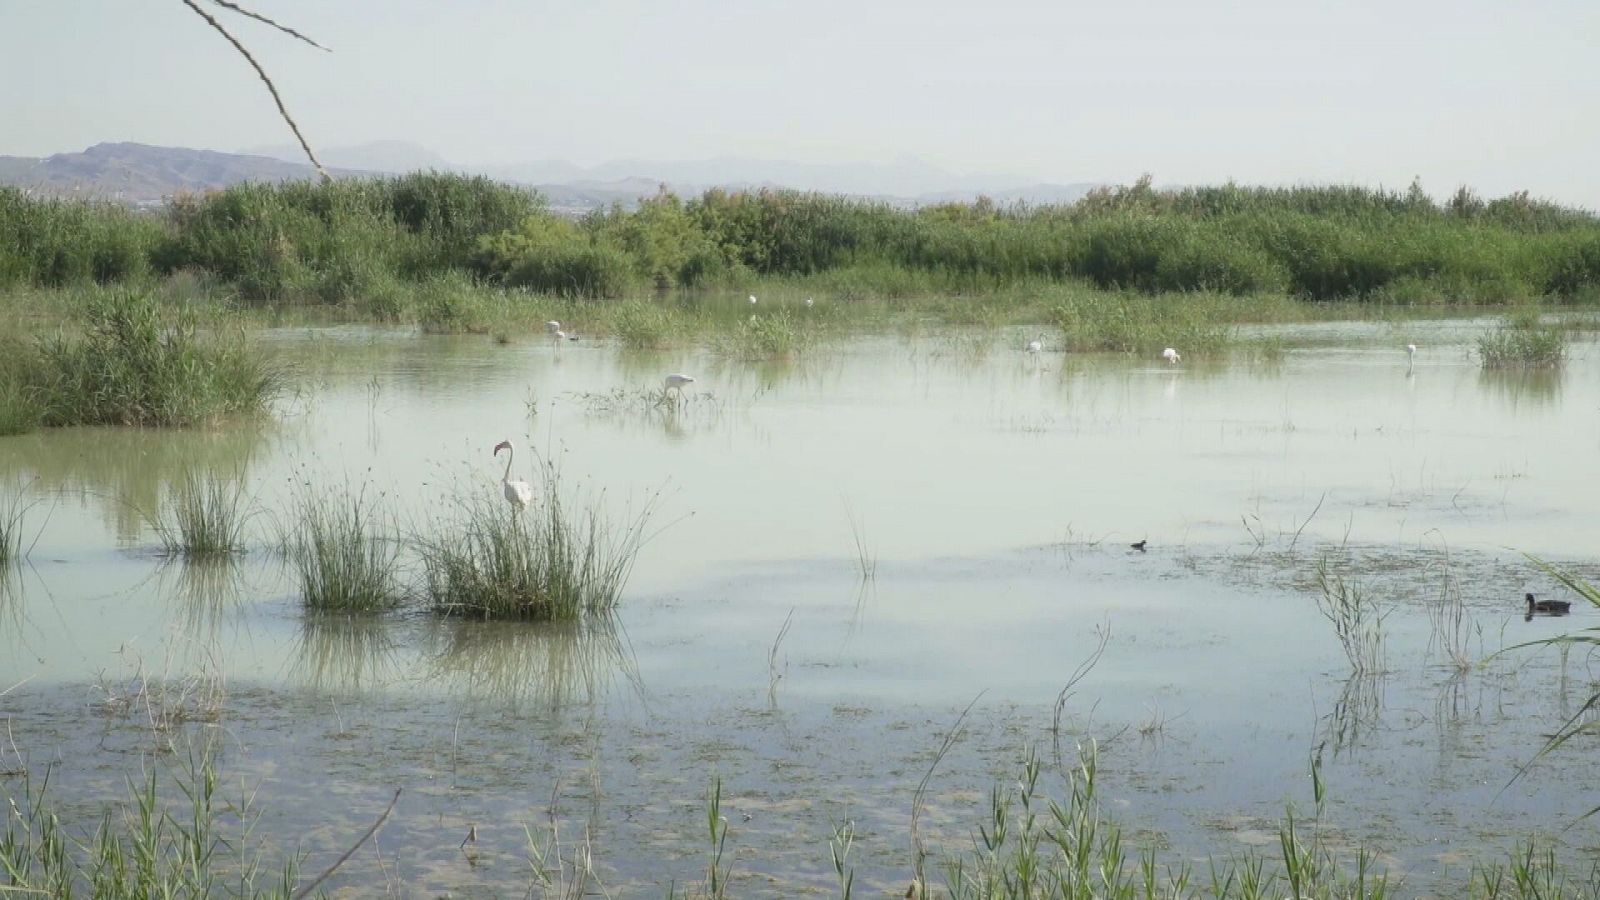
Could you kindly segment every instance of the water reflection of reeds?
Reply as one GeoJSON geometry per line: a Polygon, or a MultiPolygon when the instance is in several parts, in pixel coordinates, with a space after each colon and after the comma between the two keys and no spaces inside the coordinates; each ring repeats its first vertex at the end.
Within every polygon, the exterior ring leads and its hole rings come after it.
{"type": "Polygon", "coordinates": [[[1563,371],[1558,368],[1528,369],[1501,369],[1487,368],[1481,371],[1478,381],[1480,390],[1486,395],[1516,410],[1524,405],[1535,408],[1550,406],[1559,399],[1563,386],[1563,371]]]}
{"type": "Polygon", "coordinates": [[[244,577],[236,558],[229,556],[185,559],[168,563],[160,572],[164,586],[170,585],[170,593],[176,608],[176,620],[188,635],[197,639],[214,637],[222,622],[238,608],[237,599],[245,593],[244,577]]]}
{"type": "Polygon", "coordinates": [[[1371,674],[1352,674],[1345,682],[1332,711],[1323,717],[1323,740],[1332,746],[1335,756],[1353,752],[1365,736],[1369,737],[1380,725],[1383,706],[1383,677],[1371,674]]]}
{"type": "Polygon", "coordinates": [[[531,704],[555,711],[574,705],[591,706],[601,699],[617,676],[637,687],[638,680],[631,655],[612,615],[591,613],[571,622],[549,623],[440,620],[427,633],[430,680],[470,697],[516,707],[531,704]]]}
{"type": "Polygon", "coordinates": [[[392,681],[397,673],[398,642],[393,633],[393,623],[383,616],[366,614],[328,614],[308,613],[301,621],[301,631],[295,646],[294,677],[306,686],[328,693],[356,693],[392,681]]]}

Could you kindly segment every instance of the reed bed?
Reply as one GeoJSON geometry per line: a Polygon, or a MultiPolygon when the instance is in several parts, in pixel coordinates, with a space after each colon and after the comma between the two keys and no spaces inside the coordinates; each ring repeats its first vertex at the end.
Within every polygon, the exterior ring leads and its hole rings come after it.
{"type": "Polygon", "coordinates": [[[1557,368],[1565,362],[1567,348],[1567,331],[1561,324],[1542,322],[1536,310],[1529,310],[1509,317],[1493,330],[1478,339],[1478,348],[1483,367],[1487,369],[1528,368],[1557,368]]]}

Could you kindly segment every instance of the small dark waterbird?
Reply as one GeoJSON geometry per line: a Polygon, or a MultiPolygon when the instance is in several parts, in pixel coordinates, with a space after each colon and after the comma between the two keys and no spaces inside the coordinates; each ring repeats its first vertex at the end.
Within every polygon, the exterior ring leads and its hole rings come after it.
{"type": "Polygon", "coordinates": [[[1146,552],[1147,546],[1147,539],[1143,539],[1130,545],[1131,548],[1140,552],[1146,552]]]}
{"type": "Polygon", "coordinates": [[[1525,594],[1527,609],[1526,618],[1531,619],[1535,613],[1551,615],[1564,615],[1570,612],[1571,603],[1567,601],[1555,600],[1538,600],[1532,592],[1525,594]]]}

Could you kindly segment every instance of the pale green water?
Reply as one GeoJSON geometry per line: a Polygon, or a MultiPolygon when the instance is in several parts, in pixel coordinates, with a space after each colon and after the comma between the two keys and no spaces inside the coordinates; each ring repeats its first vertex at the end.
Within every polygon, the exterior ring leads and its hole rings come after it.
{"type": "MultiPolygon", "coordinates": [[[[1055,695],[1108,623],[1114,638],[1068,710],[1075,737],[1105,739],[1102,795],[1131,826],[1159,835],[1180,854],[1232,852],[1250,844],[1290,801],[1308,806],[1307,753],[1325,744],[1337,818],[1352,842],[1375,846],[1418,887],[1465,874],[1461,859],[1495,857],[1526,833],[1555,833],[1600,798],[1562,782],[1561,769],[1593,766],[1595,748],[1576,742],[1500,796],[1495,792],[1591,690],[1580,660],[1561,670],[1554,652],[1528,653],[1456,679],[1431,649],[1426,604],[1438,594],[1448,559],[1472,621],[1476,653],[1590,624],[1595,613],[1523,623],[1518,602],[1526,589],[1557,596],[1517,550],[1594,568],[1600,452],[1600,353],[1580,342],[1560,376],[1485,375],[1467,350],[1483,322],[1301,326],[1281,362],[1184,363],[1022,352],[962,336],[870,337],[821,349],[790,365],[747,365],[696,354],[630,355],[602,343],[491,342],[352,330],[270,335],[308,380],[277,422],[257,430],[178,434],[87,429],[0,439],[0,477],[39,501],[27,517],[32,552],[0,606],[0,688],[28,679],[0,703],[24,752],[64,758],[63,789],[87,803],[128,764],[141,732],[98,713],[99,687],[137,671],[225,674],[231,770],[262,780],[269,827],[331,857],[397,785],[412,793],[385,832],[399,882],[428,891],[472,881],[514,890],[524,873],[519,822],[542,822],[552,790],[570,797],[563,815],[595,823],[597,856],[621,885],[695,877],[695,805],[713,773],[728,785],[744,872],[826,884],[828,823],[850,817],[862,824],[862,875],[891,888],[907,869],[909,797],[948,723],[982,690],[972,733],[941,771],[935,808],[953,846],[966,839],[991,778],[1010,775],[1025,746],[1046,743],[1055,695]],[[516,474],[530,475],[536,451],[620,514],[660,493],[656,535],[642,552],[612,632],[441,623],[411,614],[355,623],[304,619],[291,580],[264,546],[296,484],[371,486],[413,525],[460,491],[499,491],[494,443],[517,442],[516,474]],[[157,509],[171,480],[196,466],[241,477],[259,504],[254,552],[218,576],[162,561],[141,512],[157,509]],[[1390,606],[1387,678],[1346,689],[1344,657],[1305,586],[1317,554],[1345,546],[1360,578],[1390,606]],[[698,376],[680,413],[584,396],[653,389],[673,370],[698,376]],[[497,855],[469,870],[453,852],[467,822],[500,823],[481,839],[497,855]],[[880,564],[874,584],[858,583],[851,515],[880,564]],[[791,610],[774,692],[768,651],[791,610]],[[1409,370],[1403,344],[1423,347],[1409,370]]],[[[1593,823],[1559,835],[1574,853],[1600,847],[1593,823]]]]}

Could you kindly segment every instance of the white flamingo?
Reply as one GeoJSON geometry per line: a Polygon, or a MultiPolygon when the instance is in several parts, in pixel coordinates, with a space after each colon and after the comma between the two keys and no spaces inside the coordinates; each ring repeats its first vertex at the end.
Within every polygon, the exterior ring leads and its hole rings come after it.
{"type": "Polygon", "coordinates": [[[1042,339],[1036,339],[1029,342],[1026,346],[1026,351],[1031,354],[1037,354],[1041,353],[1043,348],[1042,339]]]}
{"type": "Polygon", "coordinates": [[[814,298],[810,296],[807,296],[804,301],[804,305],[808,308],[812,308],[814,305],[814,298]]]}
{"type": "Polygon", "coordinates": [[[511,469],[514,456],[514,448],[510,440],[504,440],[495,446],[494,451],[495,456],[503,449],[508,451],[508,458],[504,475],[502,481],[504,496],[516,511],[522,511],[533,499],[533,488],[527,481],[511,479],[511,469]]]}
{"type": "Polygon", "coordinates": [[[757,304],[757,298],[754,294],[750,294],[748,298],[749,305],[754,306],[757,304]]]}
{"type": "Polygon", "coordinates": [[[545,323],[546,331],[552,334],[560,330],[561,326],[560,322],[556,320],[550,320],[545,323]]]}
{"type": "Polygon", "coordinates": [[[1406,349],[1408,353],[1408,360],[1413,361],[1418,348],[1415,344],[1407,344],[1406,349]]]}
{"type": "Polygon", "coordinates": [[[677,373],[666,375],[663,381],[664,391],[673,390],[678,391],[681,397],[683,387],[694,382],[694,378],[690,376],[677,373]]]}
{"type": "Polygon", "coordinates": [[[1161,354],[1162,358],[1170,364],[1176,364],[1180,362],[1181,356],[1174,348],[1168,347],[1161,354]]]}

